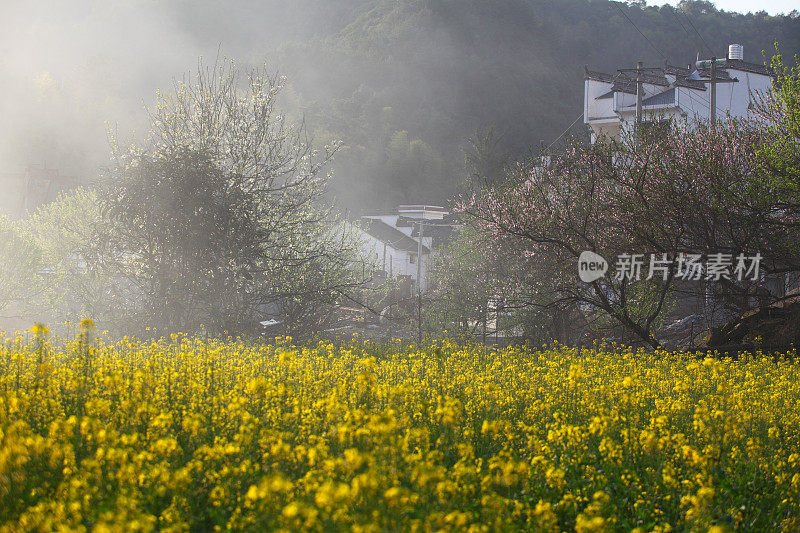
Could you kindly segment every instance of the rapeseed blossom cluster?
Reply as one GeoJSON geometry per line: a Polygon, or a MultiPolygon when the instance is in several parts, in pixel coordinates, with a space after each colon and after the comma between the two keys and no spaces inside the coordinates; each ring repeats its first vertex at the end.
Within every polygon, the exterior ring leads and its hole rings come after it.
{"type": "Polygon", "coordinates": [[[158,342],[105,342],[93,338],[90,323],[74,342],[57,347],[43,339],[46,330],[38,326],[32,337],[0,338],[0,531],[147,531],[266,530],[355,531],[671,531],[800,531],[800,367],[789,359],[744,353],[737,361],[608,347],[496,350],[444,341],[420,347],[357,341],[339,346],[326,342],[296,347],[288,337],[271,344],[187,338],[179,334],[158,342]]]}

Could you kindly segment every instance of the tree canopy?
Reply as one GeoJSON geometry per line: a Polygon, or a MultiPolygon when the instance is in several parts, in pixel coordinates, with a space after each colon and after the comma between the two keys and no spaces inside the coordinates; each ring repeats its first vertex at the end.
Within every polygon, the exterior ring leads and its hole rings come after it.
{"type": "Polygon", "coordinates": [[[263,70],[252,70],[243,77],[233,64],[219,63],[207,68],[201,64],[191,81],[177,82],[173,92],[158,95],[158,103],[151,113],[152,130],[146,142],[125,148],[116,145],[100,198],[109,225],[97,238],[109,248],[103,258],[117,279],[125,281],[131,313],[150,328],[195,331],[203,326],[215,334],[257,330],[257,323],[272,317],[287,328],[318,327],[320,323],[296,309],[312,309],[320,316],[341,290],[361,282],[352,276],[357,244],[345,232],[330,230],[334,220],[320,201],[327,179],[324,169],[336,147],[326,147],[322,154],[312,149],[302,125],[291,125],[275,104],[284,80],[263,70]]]}

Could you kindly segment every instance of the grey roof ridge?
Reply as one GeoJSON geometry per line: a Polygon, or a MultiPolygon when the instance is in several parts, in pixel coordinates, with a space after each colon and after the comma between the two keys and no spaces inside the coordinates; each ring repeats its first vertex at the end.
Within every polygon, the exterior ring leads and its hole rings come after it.
{"type": "MultiPolygon", "coordinates": [[[[415,251],[406,246],[402,248],[399,246],[402,241],[410,241],[417,245],[418,241],[402,232],[396,228],[379,219],[368,218],[369,222],[368,226],[365,230],[365,232],[395,249],[401,251],[415,251]],[[370,232],[369,229],[373,224],[383,226],[390,231],[394,233],[399,234],[395,240],[385,240],[370,232]]],[[[423,253],[429,253],[430,251],[427,247],[422,245],[423,253]]]]}

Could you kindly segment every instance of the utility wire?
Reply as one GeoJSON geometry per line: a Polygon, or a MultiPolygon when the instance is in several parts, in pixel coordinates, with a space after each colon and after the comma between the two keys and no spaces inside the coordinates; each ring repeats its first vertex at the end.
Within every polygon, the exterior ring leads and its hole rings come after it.
{"type": "Polygon", "coordinates": [[[572,124],[565,129],[546,149],[545,152],[547,151],[557,142],[584,116],[582,112],[572,123],[572,124]]]}
{"type": "MultiPolygon", "coordinates": [[[[694,41],[694,44],[697,45],[697,41],[696,37],[691,34],[686,28],[681,21],[677,13],[679,8],[673,8],[672,11],[674,17],[686,34],[688,38],[694,41]]],[[[698,51],[700,47],[698,45],[698,51]]],[[[687,20],[688,22],[688,17],[687,20]]]]}
{"type": "Polygon", "coordinates": [[[698,95],[694,95],[691,88],[689,91],[685,93],[689,96],[690,100],[695,104],[698,104],[702,106],[710,112],[710,101],[706,104],[705,100],[698,95]]]}
{"type": "Polygon", "coordinates": [[[684,16],[691,26],[702,42],[705,46],[710,55],[713,56],[713,52],[711,48],[706,42],[703,38],[702,36],[694,25],[686,12],[683,12],[684,16]]]}
{"type": "Polygon", "coordinates": [[[633,26],[637,31],[650,45],[664,60],[668,60],[667,58],[653,43],[636,25],[632,20],[622,9],[619,4],[614,3],[620,12],[633,26]]]}
{"type": "Polygon", "coordinates": [[[674,8],[671,10],[675,19],[676,20],[687,35],[688,37],[692,38],[691,34],[688,31],[681,21],[677,14],[677,8],[674,8]]]}
{"type": "MultiPolygon", "coordinates": [[[[658,54],[664,59],[668,61],[667,57],[653,43],[636,25],[621,8],[619,4],[615,4],[617,8],[620,12],[634,27],[658,54]]],[[[684,15],[694,31],[701,40],[711,54],[714,55],[710,48],[689,18],[687,14],[683,12],[684,15]]],[[[693,102],[693,103],[701,105],[710,111],[710,104],[708,104],[701,99],[697,99],[692,93],[692,91],[686,92],[693,102]]],[[[679,18],[675,15],[676,19],[689,37],[689,31],[684,27],[679,18]]]]}

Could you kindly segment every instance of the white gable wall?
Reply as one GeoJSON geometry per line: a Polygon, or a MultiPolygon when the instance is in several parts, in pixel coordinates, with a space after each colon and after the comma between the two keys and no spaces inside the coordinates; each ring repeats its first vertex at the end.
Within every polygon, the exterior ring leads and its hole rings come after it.
{"type": "MultiPolygon", "coordinates": [[[[410,276],[416,283],[417,275],[417,252],[399,250],[359,229],[358,231],[362,241],[362,249],[367,257],[373,260],[378,270],[384,270],[389,277],[403,276],[410,276]]],[[[422,289],[426,289],[427,269],[429,258],[429,254],[423,253],[422,264],[422,289]]],[[[423,244],[429,249],[431,238],[423,238],[423,244]]],[[[406,228],[396,228],[401,230],[406,228]]]]}
{"type": "MultiPolygon", "coordinates": [[[[596,99],[612,89],[613,85],[601,79],[585,79],[584,122],[591,127],[591,141],[594,142],[602,135],[619,139],[621,131],[631,130],[635,117],[636,95],[620,91],[614,92],[613,98],[596,99]]],[[[706,91],[674,84],[677,78],[675,74],[664,73],[670,87],[646,83],[642,84],[645,99],[668,90],[674,86],[676,102],[655,107],[645,105],[643,112],[646,120],[655,116],[685,121],[689,127],[701,122],[709,123],[710,117],[710,83],[705,83],[706,91]]],[[[718,120],[723,120],[729,115],[736,118],[752,117],[751,104],[757,99],[757,94],[769,90],[771,83],[771,76],[750,72],[729,64],[725,69],[736,82],[723,82],[717,83],[716,111],[718,120]]]]}

